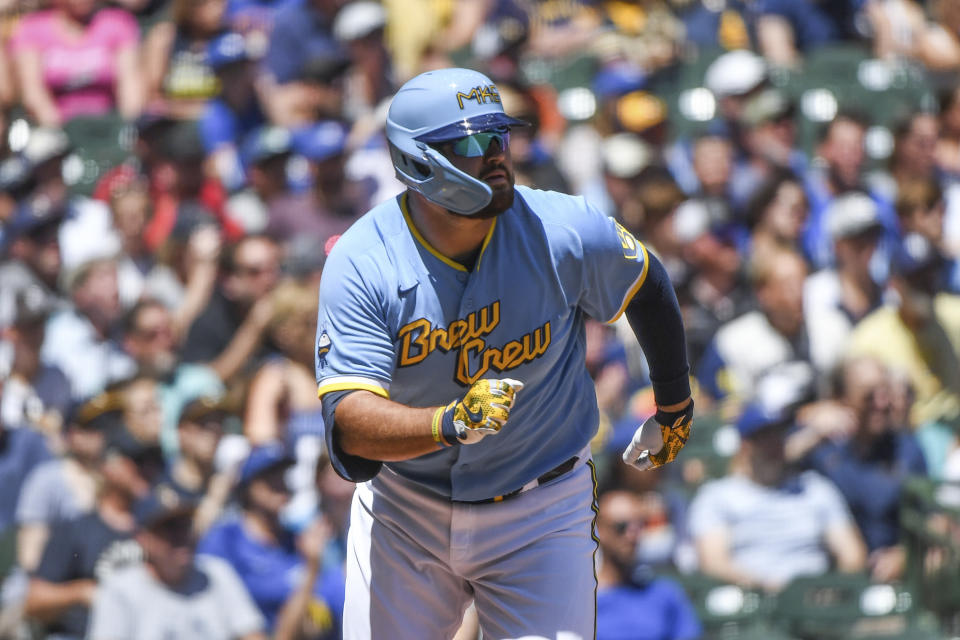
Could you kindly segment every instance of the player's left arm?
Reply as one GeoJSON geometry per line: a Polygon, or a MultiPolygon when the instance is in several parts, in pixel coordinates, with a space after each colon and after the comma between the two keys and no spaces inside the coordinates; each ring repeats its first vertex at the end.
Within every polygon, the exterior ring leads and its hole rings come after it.
{"type": "Polygon", "coordinates": [[[688,439],[693,415],[693,401],[691,395],[685,337],[679,304],[669,277],[662,263],[653,255],[648,253],[645,280],[625,309],[625,315],[643,350],[649,365],[651,382],[657,406],[656,414],[639,427],[623,456],[624,461],[641,469],[658,467],[673,460],[688,439]]]}

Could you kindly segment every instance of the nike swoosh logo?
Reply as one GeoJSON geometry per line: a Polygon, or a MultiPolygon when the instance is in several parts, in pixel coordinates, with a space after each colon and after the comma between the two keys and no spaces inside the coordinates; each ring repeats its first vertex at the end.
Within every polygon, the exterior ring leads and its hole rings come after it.
{"type": "Polygon", "coordinates": [[[468,407],[464,406],[464,410],[471,422],[475,423],[479,423],[483,421],[484,417],[482,413],[478,412],[474,413],[468,407]]]}

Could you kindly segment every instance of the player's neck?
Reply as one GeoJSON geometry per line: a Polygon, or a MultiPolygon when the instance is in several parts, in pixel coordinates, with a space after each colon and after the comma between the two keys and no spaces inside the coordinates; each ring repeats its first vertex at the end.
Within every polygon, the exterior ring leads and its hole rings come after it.
{"type": "Polygon", "coordinates": [[[416,192],[408,192],[407,204],[412,222],[420,234],[433,248],[444,256],[469,268],[474,265],[482,247],[486,235],[493,223],[493,219],[482,219],[456,215],[429,201],[416,192]]]}

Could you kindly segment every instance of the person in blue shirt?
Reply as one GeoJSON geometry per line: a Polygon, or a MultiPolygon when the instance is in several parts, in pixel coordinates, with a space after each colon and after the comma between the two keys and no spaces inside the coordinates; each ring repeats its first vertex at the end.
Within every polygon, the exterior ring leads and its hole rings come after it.
{"type": "Polygon", "coordinates": [[[213,40],[209,46],[208,61],[216,74],[222,89],[219,95],[208,102],[202,114],[198,126],[205,150],[214,157],[214,165],[221,180],[228,191],[234,191],[242,187],[246,180],[238,151],[246,137],[266,123],[266,118],[260,106],[255,86],[256,63],[249,53],[247,40],[239,33],[226,33],[213,40]]]}
{"type": "Polygon", "coordinates": [[[639,495],[627,491],[614,489],[600,495],[597,529],[600,550],[599,559],[597,603],[597,640],[691,640],[701,637],[702,629],[692,604],[680,585],[666,578],[654,577],[648,567],[637,566],[636,552],[645,522],[645,507],[639,495]]]}
{"type": "Polygon", "coordinates": [[[281,512],[290,500],[290,491],[285,482],[285,475],[294,462],[278,443],[255,448],[241,467],[239,483],[240,513],[214,525],[200,541],[196,552],[224,558],[238,574],[265,618],[268,630],[273,633],[280,624],[291,624],[289,618],[297,618],[292,624],[302,624],[309,629],[308,637],[317,640],[332,640],[340,637],[341,617],[344,595],[344,576],[339,566],[321,565],[320,557],[324,546],[324,526],[319,524],[304,530],[299,537],[285,528],[281,521],[281,512]]]}
{"type": "Polygon", "coordinates": [[[899,508],[902,485],[911,476],[926,476],[927,468],[921,449],[915,437],[905,426],[892,423],[893,402],[890,374],[882,363],[867,355],[845,361],[838,376],[838,412],[808,412],[808,420],[790,437],[792,457],[804,457],[809,466],[833,481],[846,500],[869,551],[868,564],[875,579],[885,581],[900,579],[905,569],[906,554],[900,536],[899,508]]]}

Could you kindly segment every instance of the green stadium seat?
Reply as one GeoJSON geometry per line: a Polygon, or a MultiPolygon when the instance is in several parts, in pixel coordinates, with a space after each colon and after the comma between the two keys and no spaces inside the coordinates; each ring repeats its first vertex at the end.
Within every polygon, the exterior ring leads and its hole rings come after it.
{"type": "Polygon", "coordinates": [[[793,636],[807,640],[842,640],[885,639],[937,640],[941,638],[936,623],[920,611],[915,594],[901,584],[873,584],[867,575],[831,573],[827,575],[796,578],[777,596],[773,612],[773,622],[777,627],[793,636]]]}
{"type": "Polygon", "coordinates": [[[770,602],[766,595],[758,591],[746,589],[700,574],[678,574],[671,576],[681,584],[694,606],[704,629],[706,640],[790,640],[790,636],[769,625],[770,602]]]}
{"type": "Polygon", "coordinates": [[[116,114],[101,117],[82,117],[71,120],[65,124],[64,129],[73,147],[72,156],[65,165],[64,171],[73,192],[84,195],[90,195],[99,179],[109,170],[125,161],[131,155],[135,129],[116,114]]]}
{"type": "Polygon", "coordinates": [[[16,527],[11,527],[0,534],[0,581],[7,575],[13,567],[16,561],[16,527]]]}

